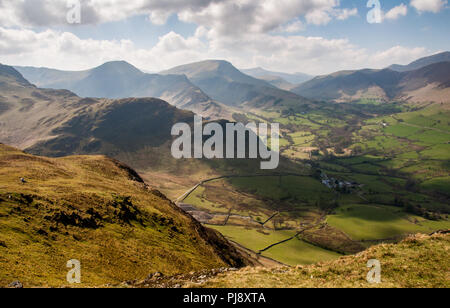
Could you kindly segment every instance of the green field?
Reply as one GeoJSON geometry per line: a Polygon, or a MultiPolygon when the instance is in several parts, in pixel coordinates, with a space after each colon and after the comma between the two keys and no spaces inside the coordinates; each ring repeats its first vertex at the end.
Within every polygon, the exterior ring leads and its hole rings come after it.
{"type": "Polygon", "coordinates": [[[327,261],[335,259],[340,257],[341,255],[337,253],[327,250],[321,248],[307,243],[297,238],[295,238],[287,242],[276,246],[271,248],[263,253],[263,255],[279,261],[286,264],[293,266],[301,264],[302,265],[312,264],[323,261],[327,261]]]}
{"type": "Polygon", "coordinates": [[[210,226],[217,230],[230,239],[256,252],[260,251],[273,244],[287,239],[294,236],[297,233],[294,231],[287,231],[289,230],[281,231],[263,230],[251,229],[235,226],[210,226]]]}
{"type": "Polygon", "coordinates": [[[183,202],[189,204],[193,205],[199,208],[208,210],[213,212],[220,213],[228,213],[228,209],[220,206],[211,202],[204,197],[205,189],[203,186],[200,186],[187,197],[183,202]]]}
{"type": "Polygon", "coordinates": [[[279,177],[274,176],[272,177],[235,178],[230,180],[232,185],[247,192],[251,192],[261,197],[275,200],[292,199],[302,202],[312,204],[322,197],[332,199],[332,192],[317,180],[310,177],[294,176],[285,176],[279,177]]]}
{"type": "Polygon", "coordinates": [[[450,114],[437,104],[419,106],[403,102],[387,103],[375,100],[364,99],[357,102],[338,104],[322,102],[309,109],[299,110],[294,108],[282,111],[272,110],[249,115],[249,119],[280,123],[284,138],[281,142],[283,157],[292,161],[310,165],[304,176],[281,176],[247,177],[226,179],[222,198],[220,190],[209,187],[197,189],[186,201],[208,211],[223,213],[230,209],[235,213],[244,213],[260,223],[277,211],[281,213],[265,224],[267,235],[257,231],[258,223],[251,228],[243,228],[235,219],[224,227],[214,227],[229,237],[255,251],[283,239],[284,232],[295,232],[307,227],[318,233],[313,241],[317,246],[311,245],[296,239],[271,248],[264,255],[288,264],[305,264],[335,258],[335,254],[317,247],[327,247],[331,242],[348,247],[346,234],[363,246],[369,246],[374,240],[389,239],[411,233],[430,233],[437,230],[450,228],[448,219],[450,182],[450,114]],[[350,190],[331,189],[320,183],[323,173],[337,181],[347,181],[353,183],[350,190]],[[328,225],[323,229],[324,216],[328,225]],[[327,234],[320,234],[325,229],[327,234]]]}
{"type": "MultiPolygon", "coordinates": [[[[310,264],[320,261],[332,260],[339,257],[339,254],[329,251],[307,243],[301,240],[294,238],[294,239],[273,247],[261,254],[263,255],[289,265],[310,264]]],[[[262,232],[255,229],[250,229],[234,226],[211,226],[220,232],[228,238],[256,252],[257,252],[273,244],[287,239],[292,237],[297,233],[294,231],[277,231],[263,230],[262,232]]]]}
{"type": "Polygon", "coordinates": [[[387,206],[365,205],[350,205],[344,206],[338,209],[336,215],[330,215],[327,219],[328,224],[343,231],[355,240],[367,240],[384,239],[399,235],[410,233],[418,233],[420,232],[429,233],[437,229],[441,229],[450,228],[450,221],[442,221],[438,222],[426,221],[417,217],[402,212],[401,209],[387,206]],[[413,223],[414,220],[418,220],[418,223],[413,223]]]}

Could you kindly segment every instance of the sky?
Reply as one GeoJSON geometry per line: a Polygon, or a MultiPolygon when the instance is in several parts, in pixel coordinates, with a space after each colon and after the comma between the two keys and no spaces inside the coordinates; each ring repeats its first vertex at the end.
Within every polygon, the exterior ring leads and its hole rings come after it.
{"type": "Polygon", "coordinates": [[[0,62],[9,65],[47,67],[68,70],[82,70],[92,68],[108,61],[124,60],[147,72],[157,72],[179,65],[209,59],[219,59],[229,61],[239,68],[262,67],[269,70],[294,73],[299,72],[315,75],[328,74],[339,70],[369,68],[383,68],[393,64],[407,64],[421,57],[450,50],[450,4],[445,0],[221,0],[0,0],[0,62]]]}

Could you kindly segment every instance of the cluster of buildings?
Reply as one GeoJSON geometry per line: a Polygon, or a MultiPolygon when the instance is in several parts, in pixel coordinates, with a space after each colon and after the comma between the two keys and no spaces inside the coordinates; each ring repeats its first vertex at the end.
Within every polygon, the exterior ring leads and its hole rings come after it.
{"type": "Polygon", "coordinates": [[[361,186],[358,183],[340,180],[333,177],[329,177],[327,174],[323,173],[321,175],[321,183],[331,189],[355,189],[361,186]]]}

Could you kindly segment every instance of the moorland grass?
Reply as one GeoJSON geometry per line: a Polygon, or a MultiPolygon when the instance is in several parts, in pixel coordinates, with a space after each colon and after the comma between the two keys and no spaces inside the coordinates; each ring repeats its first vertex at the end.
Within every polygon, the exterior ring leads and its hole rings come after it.
{"type": "Polygon", "coordinates": [[[337,260],[306,266],[299,266],[295,268],[278,268],[274,269],[248,268],[232,273],[223,274],[200,286],[204,287],[219,287],[223,288],[232,287],[237,285],[249,288],[332,288],[450,288],[448,253],[450,246],[450,235],[435,235],[431,236],[421,235],[410,237],[398,244],[382,244],[371,248],[355,256],[342,257],[337,260]],[[381,284],[370,284],[366,278],[369,270],[366,265],[370,259],[378,259],[381,264],[381,284]]]}

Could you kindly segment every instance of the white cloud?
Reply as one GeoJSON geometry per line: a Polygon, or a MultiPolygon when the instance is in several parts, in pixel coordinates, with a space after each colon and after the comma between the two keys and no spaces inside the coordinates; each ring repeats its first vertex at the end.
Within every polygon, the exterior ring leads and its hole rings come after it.
{"type": "Polygon", "coordinates": [[[281,26],[273,32],[288,33],[296,33],[305,30],[305,24],[300,20],[295,20],[285,25],[281,26]]]}
{"type": "MultiPolygon", "coordinates": [[[[151,22],[159,25],[165,23],[170,15],[175,14],[184,21],[197,23],[197,25],[215,29],[217,33],[226,34],[246,31],[255,32],[270,32],[301,17],[305,17],[308,23],[319,25],[327,24],[334,18],[342,20],[357,14],[357,9],[340,9],[340,0],[186,0],[81,0],[82,15],[82,24],[116,21],[137,15],[148,15],[151,22]]],[[[24,27],[61,25],[66,24],[67,0],[16,0],[12,1],[0,1],[0,26],[15,26],[24,27]]]]}
{"type": "Polygon", "coordinates": [[[149,49],[139,49],[130,41],[83,40],[70,33],[62,33],[55,30],[49,30],[45,32],[34,32],[37,26],[49,27],[66,24],[67,0],[22,0],[8,1],[0,0],[0,60],[21,65],[48,66],[66,69],[80,69],[98,65],[105,61],[120,59],[128,61],[144,69],[155,71],[192,61],[208,58],[224,58],[244,67],[251,63],[271,64],[274,68],[294,69],[290,62],[312,72],[323,72],[339,68],[337,63],[351,65],[350,61],[359,51],[345,40],[329,40],[321,38],[310,38],[294,35],[305,29],[307,24],[324,25],[333,20],[343,20],[359,14],[357,9],[342,9],[339,0],[133,0],[81,0],[82,5],[81,20],[82,24],[92,24],[123,20],[136,15],[147,15],[150,22],[160,25],[165,23],[171,15],[176,14],[179,20],[197,25],[197,32],[191,37],[185,38],[173,31],[162,36],[154,47],[149,49]],[[24,35],[30,36],[25,40],[20,39],[24,35]],[[311,61],[307,61],[307,56],[311,57],[311,61]]]}
{"type": "Polygon", "coordinates": [[[306,14],[305,18],[309,24],[320,25],[325,25],[329,23],[332,19],[332,18],[329,13],[325,10],[315,10],[311,12],[307,14],[306,14]]]}
{"type": "Polygon", "coordinates": [[[371,58],[370,61],[374,66],[378,66],[384,62],[386,67],[388,63],[393,64],[408,64],[417,59],[425,56],[429,54],[426,48],[420,47],[412,48],[408,48],[401,46],[395,46],[387,50],[375,53],[371,58]]]}
{"type": "Polygon", "coordinates": [[[325,25],[329,23],[334,17],[339,20],[345,20],[353,16],[357,16],[358,12],[357,8],[350,9],[346,9],[330,8],[331,7],[326,8],[322,7],[323,8],[316,9],[308,13],[307,13],[305,17],[308,23],[316,25],[325,25]]]}
{"type": "Polygon", "coordinates": [[[387,12],[384,16],[385,19],[391,20],[395,20],[399,18],[401,16],[406,16],[408,12],[408,8],[405,4],[401,3],[401,4],[393,8],[387,12]]]}
{"type": "Polygon", "coordinates": [[[357,8],[352,8],[354,9],[347,9],[337,10],[335,14],[338,20],[345,20],[349,18],[349,17],[356,16],[358,15],[358,11],[357,8]]]}
{"type": "MultiPolygon", "coordinates": [[[[157,44],[151,48],[145,49],[137,47],[131,40],[105,40],[81,39],[72,33],[53,30],[37,31],[34,26],[49,26],[66,23],[66,0],[20,0],[10,1],[0,0],[0,61],[8,64],[42,66],[73,70],[90,68],[112,60],[125,60],[145,70],[158,71],[189,62],[215,58],[228,60],[240,67],[261,66],[276,70],[295,72],[300,71],[312,74],[322,74],[344,69],[370,67],[381,68],[396,62],[401,64],[425,54],[424,48],[408,48],[397,46],[385,51],[373,53],[352,44],[346,39],[331,39],[298,35],[308,24],[324,25],[334,20],[344,20],[359,14],[356,8],[342,8],[339,0],[136,0],[82,0],[82,23],[100,23],[125,19],[135,15],[147,15],[151,23],[164,24],[173,13],[182,21],[197,24],[196,33],[188,38],[174,32],[170,32],[160,37],[157,44]]],[[[387,13],[386,18],[398,17],[404,13],[405,5],[400,5],[387,13]]]]}
{"type": "Polygon", "coordinates": [[[410,5],[416,9],[419,13],[426,12],[438,13],[439,12],[447,5],[448,1],[446,0],[411,0],[410,5]]]}
{"type": "Polygon", "coordinates": [[[293,72],[299,71],[312,74],[323,74],[345,69],[353,69],[369,67],[382,68],[394,63],[405,64],[427,54],[425,48],[409,48],[397,46],[381,52],[373,53],[352,44],[347,39],[327,39],[320,37],[310,37],[298,35],[287,36],[262,33],[258,34],[250,34],[237,38],[210,36],[212,31],[200,26],[194,35],[186,38],[172,31],[159,38],[159,42],[152,48],[148,49],[139,48],[131,41],[81,39],[73,34],[51,30],[41,32],[25,29],[7,29],[0,27],[0,62],[11,65],[26,65],[50,67],[69,70],[87,69],[111,60],[125,60],[144,70],[151,71],[158,71],[186,63],[208,59],[224,59],[230,61],[238,67],[262,66],[274,70],[293,72]]]}
{"type": "Polygon", "coordinates": [[[158,25],[162,25],[166,24],[168,18],[170,17],[171,13],[169,12],[160,12],[154,11],[150,13],[149,19],[153,24],[158,25]]]}

